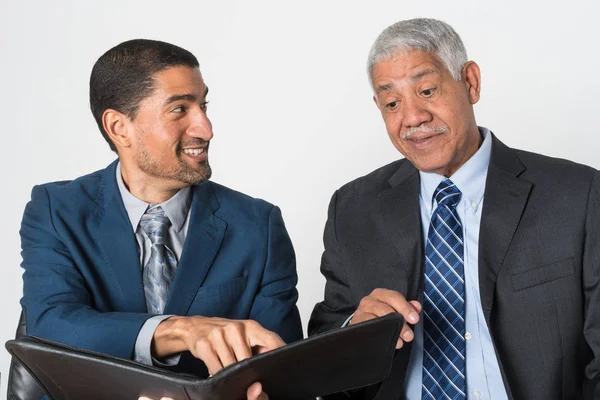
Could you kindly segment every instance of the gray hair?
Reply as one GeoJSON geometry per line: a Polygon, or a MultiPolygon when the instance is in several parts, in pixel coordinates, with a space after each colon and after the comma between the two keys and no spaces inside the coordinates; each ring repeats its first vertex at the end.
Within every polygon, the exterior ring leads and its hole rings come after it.
{"type": "Polygon", "coordinates": [[[378,37],[371,48],[368,58],[368,71],[370,80],[372,70],[376,63],[390,58],[399,53],[407,53],[412,50],[422,50],[439,57],[455,80],[460,81],[463,65],[468,61],[466,51],[460,36],[456,33],[452,27],[445,22],[433,19],[420,18],[400,21],[386,28],[378,37]]]}

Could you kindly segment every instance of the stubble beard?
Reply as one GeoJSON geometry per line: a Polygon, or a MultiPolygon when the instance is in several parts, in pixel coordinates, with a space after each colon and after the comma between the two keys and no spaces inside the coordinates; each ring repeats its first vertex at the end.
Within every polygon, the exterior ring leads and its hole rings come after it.
{"type": "Polygon", "coordinates": [[[136,156],[136,162],[141,171],[152,177],[163,179],[176,180],[184,183],[188,185],[196,185],[204,182],[211,178],[212,171],[208,161],[200,162],[196,168],[192,166],[183,160],[183,153],[179,148],[177,151],[177,165],[170,165],[162,163],[149,153],[143,146],[136,156]]]}

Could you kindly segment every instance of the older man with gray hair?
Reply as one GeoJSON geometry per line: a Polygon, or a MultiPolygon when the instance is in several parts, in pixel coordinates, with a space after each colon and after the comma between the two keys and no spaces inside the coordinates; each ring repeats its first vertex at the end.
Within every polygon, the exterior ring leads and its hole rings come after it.
{"type": "Polygon", "coordinates": [[[327,280],[323,301],[315,306],[308,328],[310,335],[395,312],[401,313],[407,322],[398,338],[396,355],[389,377],[379,384],[330,397],[360,399],[600,399],[600,175],[594,168],[507,147],[488,129],[476,124],[473,107],[480,97],[481,82],[479,65],[468,59],[461,39],[449,24],[431,19],[413,19],[392,24],[379,35],[369,54],[368,69],[376,104],[382,115],[389,136],[396,149],[405,157],[341,187],[331,199],[324,237],[325,248],[320,269],[327,280]]]}

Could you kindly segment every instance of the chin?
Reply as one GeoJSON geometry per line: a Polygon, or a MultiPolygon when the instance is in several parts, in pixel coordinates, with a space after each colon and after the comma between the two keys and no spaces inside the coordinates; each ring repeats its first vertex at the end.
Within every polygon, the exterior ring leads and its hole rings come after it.
{"type": "Polygon", "coordinates": [[[416,168],[420,171],[430,173],[436,173],[444,175],[444,173],[448,171],[450,163],[450,159],[447,157],[443,157],[445,155],[441,155],[442,157],[423,157],[414,161],[410,160],[416,168]]]}
{"type": "Polygon", "coordinates": [[[443,171],[445,168],[443,164],[423,163],[417,163],[413,162],[413,164],[419,171],[429,173],[439,173],[439,171],[443,171]]]}
{"type": "Polygon", "coordinates": [[[212,171],[208,163],[204,163],[200,168],[195,168],[192,170],[187,169],[178,174],[178,180],[182,181],[188,185],[195,185],[200,184],[209,180],[212,174],[212,171]]]}

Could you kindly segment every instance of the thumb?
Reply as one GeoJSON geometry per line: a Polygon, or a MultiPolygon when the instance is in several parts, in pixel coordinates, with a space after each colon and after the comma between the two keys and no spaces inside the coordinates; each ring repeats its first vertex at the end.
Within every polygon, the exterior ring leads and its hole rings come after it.
{"type": "Polygon", "coordinates": [[[261,397],[259,397],[262,393],[262,386],[259,382],[255,382],[248,388],[247,393],[247,400],[257,400],[261,397]]]}

